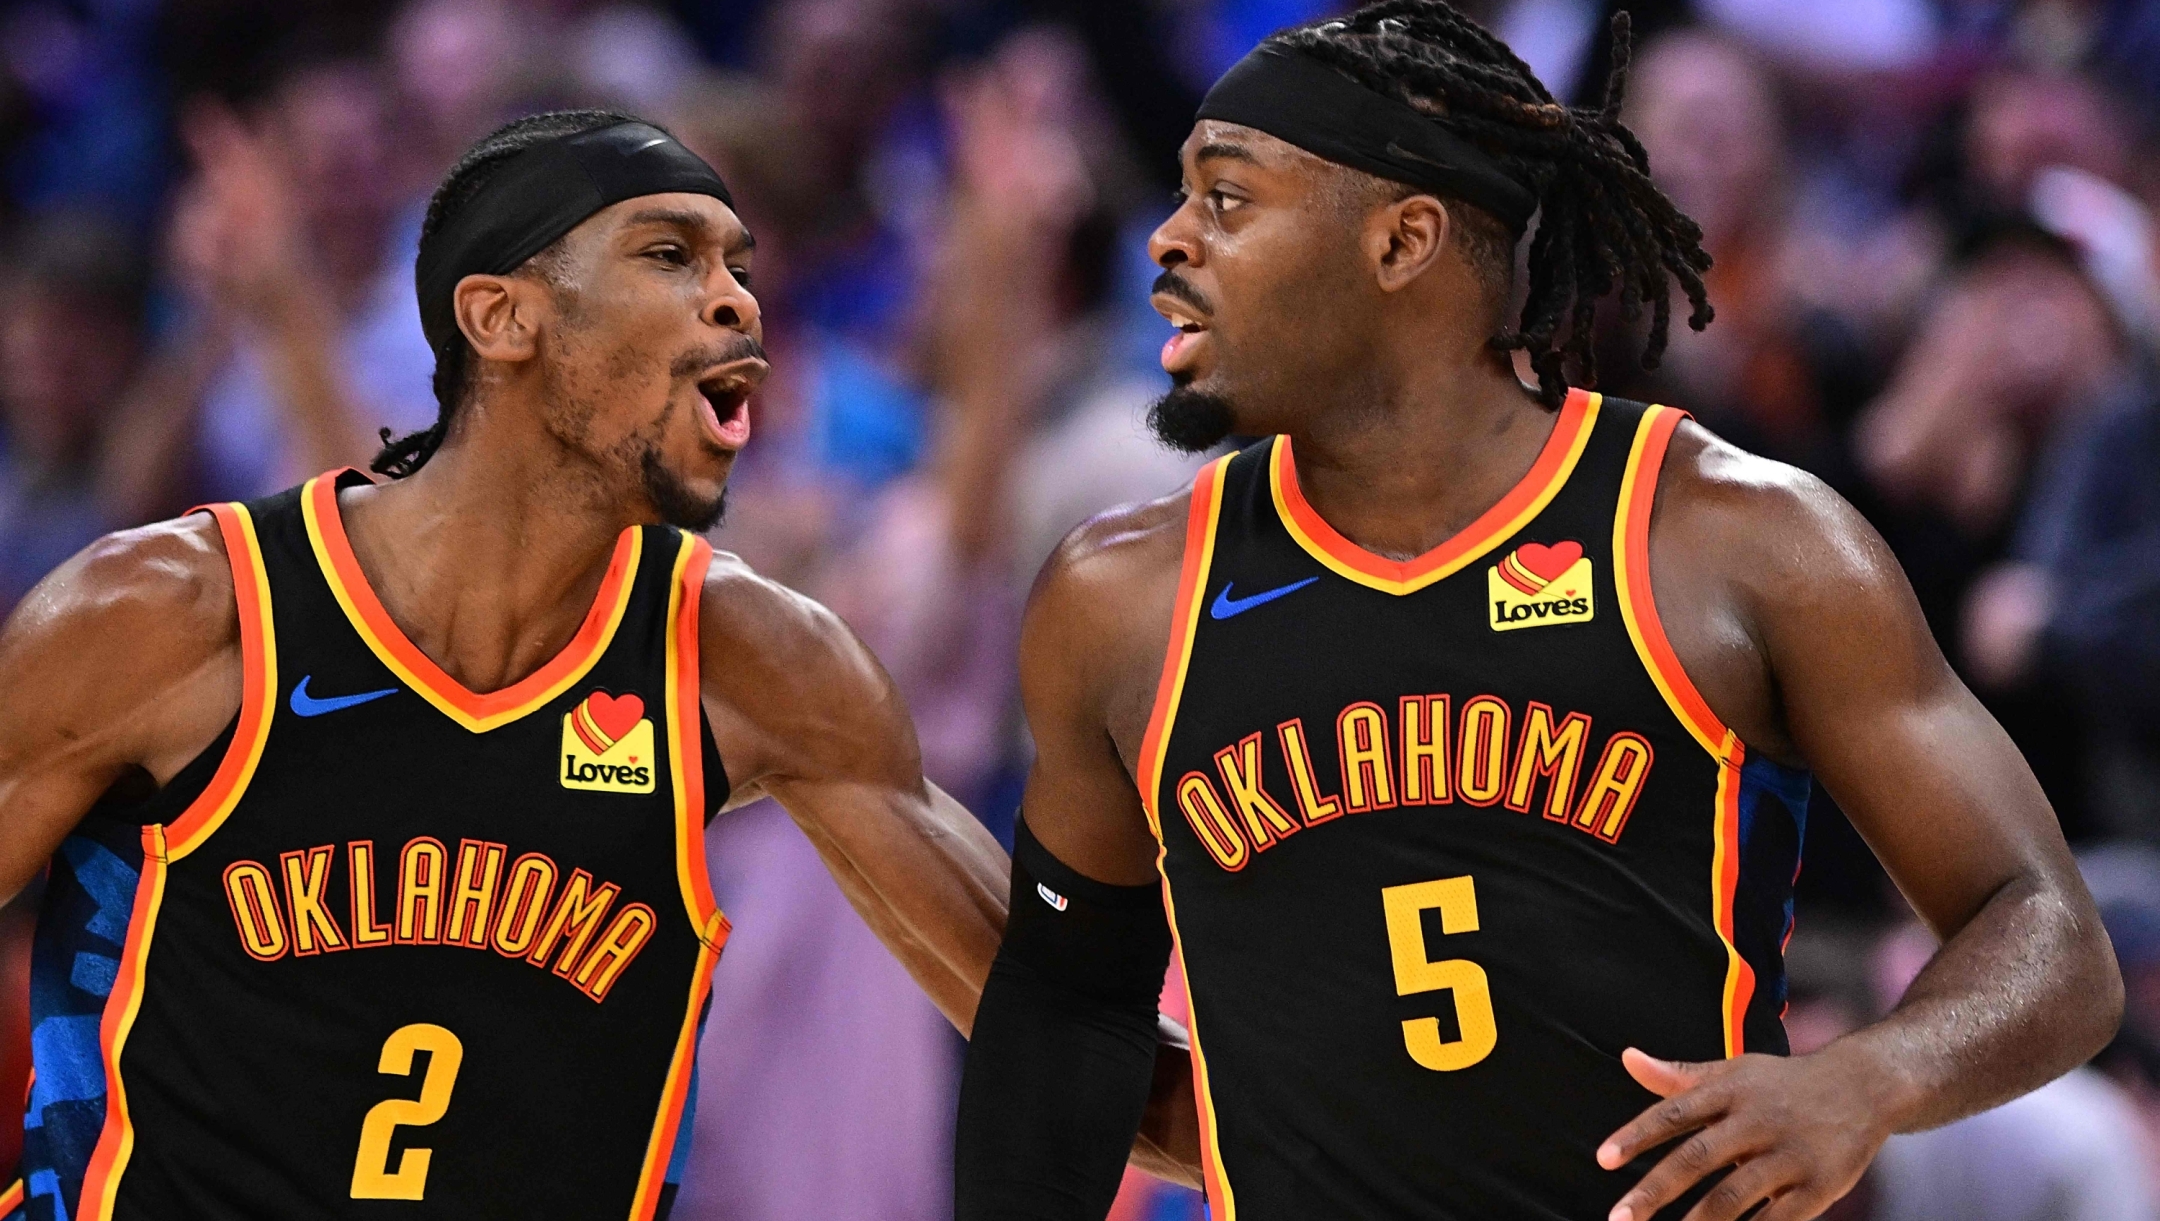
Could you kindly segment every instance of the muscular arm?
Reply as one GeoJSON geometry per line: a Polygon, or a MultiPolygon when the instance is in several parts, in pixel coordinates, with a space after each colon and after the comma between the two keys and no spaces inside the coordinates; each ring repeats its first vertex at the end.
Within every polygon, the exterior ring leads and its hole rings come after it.
{"type": "MultiPolygon", "coordinates": [[[[1151,1085],[1164,1094],[1167,1057],[1150,1058],[1154,1011],[1170,948],[1156,880],[1155,846],[1130,769],[1146,721],[1167,637],[1182,547],[1183,501],[1175,500],[1097,519],[1068,539],[1039,577],[1023,626],[1021,688],[1037,751],[1023,803],[1025,825],[1041,849],[1022,861],[1070,903],[1055,910],[1016,890],[1014,918],[988,985],[962,1091],[956,1154],[956,1213],[964,1221],[1095,1221],[1107,1211],[1151,1085]]],[[[1197,1127],[1190,1113],[1157,1106],[1151,1140],[1178,1139],[1185,1166],[1198,1161],[1197,1127]]],[[[1038,880],[1016,869],[1019,886],[1038,880]]]]}
{"type": "Polygon", "coordinates": [[[27,596],[0,630],[0,897],[11,897],[40,872],[58,845],[92,806],[108,792],[149,794],[213,741],[238,708],[242,683],[238,623],[230,572],[214,522],[205,514],[108,536],[61,566],[27,596]]]}
{"type": "Polygon", "coordinates": [[[972,1026],[976,999],[1004,922],[1006,858],[992,837],[962,806],[924,779],[912,723],[883,669],[842,623],[818,604],[757,577],[730,556],[717,557],[703,597],[702,671],[708,712],[739,803],[766,794],[777,799],[811,840],[849,900],[945,1015],[965,1034],[972,1026]]]}
{"type": "MultiPolygon", "coordinates": [[[[808,836],[858,912],[959,1030],[968,1034],[1005,925],[1009,867],[1004,852],[967,810],[923,778],[915,737],[904,706],[883,670],[845,625],[818,604],[757,577],[730,556],[717,558],[702,596],[704,701],[739,802],[770,794],[782,804],[808,836]]],[[[1193,1182],[1197,1140],[1184,1052],[1161,1048],[1143,1140],[1125,1139],[1135,1163],[1163,1177],[1193,1182]]]]}
{"type": "Polygon", "coordinates": [[[2122,990],[2108,943],[2045,797],[2008,737],[1947,666],[1889,550],[1858,514],[1813,479],[1729,448],[1684,425],[1660,483],[1650,554],[1661,618],[1705,699],[1754,752],[1811,766],[1944,946],[1891,1014],[1811,1055],[1787,1060],[1752,1055],[1715,1065],[1674,1065],[1630,1052],[1629,1071],[1665,1100],[1618,1133],[1599,1154],[1607,1167],[1693,1131],[1614,1211],[1645,1218],[1707,1173],[1737,1167],[1690,1215],[1691,1221],[1727,1221],[1768,1198],[1762,1221],[1810,1218],[1848,1191],[1889,1134],[1940,1125],[2015,1097],[2082,1063],[2107,1041],[2119,1016],[2122,990]]]}

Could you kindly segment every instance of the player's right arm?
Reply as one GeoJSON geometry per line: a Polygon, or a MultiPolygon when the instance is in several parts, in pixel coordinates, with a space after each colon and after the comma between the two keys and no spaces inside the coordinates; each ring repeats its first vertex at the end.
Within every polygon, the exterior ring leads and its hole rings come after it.
{"type": "Polygon", "coordinates": [[[206,513],[106,536],[53,571],[19,604],[0,630],[0,901],[13,896],[40,873],[63,839],[102,796],[148,796],[215,740],[240,705],[242,679],[238,620],[231,574],[217,525],[206,513]]]}
{"type": "Polygon", "coordinates": [[[956,1214],[960,1221],[1098,1221],[1108,1212],[1142,1116],[1156,1062],[1156,1008],[1172,945],[1155,869],[1157,846],[1135,787],[1132,772],[1167,642],[1182,550],[1186,500],[1181,497],[1095,519],[1075,532],[1043,568],[1024,618],[1020,661],[1023,701],[1036,749],[1016,838],[1011,913],[978,1010],[962,1087],[956,1143],[956,1214]]]}

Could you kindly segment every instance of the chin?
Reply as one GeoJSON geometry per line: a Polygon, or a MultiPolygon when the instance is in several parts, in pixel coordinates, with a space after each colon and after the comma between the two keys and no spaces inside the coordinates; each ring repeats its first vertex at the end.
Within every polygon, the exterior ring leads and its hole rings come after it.
{"type": "Polygon", "coordinates": [[[1235,406],[1227,395],[1190,380],[1174,380],[1173,388],[1153,403],[1148,412],[1148,425],[1160,443],[1181,453],[1200,454],[1213,449],[1237,432],[1235,406]]]}
{"type": "Polygon", "coordinates": [[[724,518],[727,466],[717,477],[682,474],[670,468],[656,452],[648,450],[642,458],[643,480],[648,500],[665,523],[695,533],[704,533],[719,525],[724,518]]]}

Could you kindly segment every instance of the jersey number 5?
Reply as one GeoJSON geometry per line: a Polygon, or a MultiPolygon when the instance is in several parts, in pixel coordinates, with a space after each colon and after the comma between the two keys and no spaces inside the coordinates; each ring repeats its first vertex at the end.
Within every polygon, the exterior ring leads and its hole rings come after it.
{"type": "Polygon", "coordinates": [[[1438,908],[1444,935],[1475,932],[1479,925],[1473,881],[1468,875],[1384,888],[1381,892],[1398,996],[1446,990],[1452,993],[1460,1037],[1444,1042],[1435,1016],[1402,1021],[1404,1042],[1411,1058],[1420,1066],[1435,1071],[1456,1071],[1476,1064],[1488,1056],[1496,1045],[1497,1035],[1487,976],[1481,966],[1463,958],[1432,961],[1425,937],[1423,912],[1438,908]]]}
{"type": "Polygon", "coordinates": [[[453,1033],[437,1025],[416,1022],[393,1031],[381,1050],[379,1073],[409,1076],[416,1051],[431,1053],[418,1100],[396,1097],[377,1103],[364,1118],[352,1179],[351,1198],[422,1200],[433,1149],[410,1147],[404,1150],[394,1171],[388,1167],[391,1139],[396,1126],[430,1126],[445,1115],[462,1059],[462,1044],[453,1033]]]}

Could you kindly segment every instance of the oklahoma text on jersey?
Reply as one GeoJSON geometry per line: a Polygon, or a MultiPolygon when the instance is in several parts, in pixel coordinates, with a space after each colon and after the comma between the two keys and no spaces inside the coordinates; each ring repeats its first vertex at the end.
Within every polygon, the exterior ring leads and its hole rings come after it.
{"type": "Polygon", "coordinates": [[[1235,871],[1294,833],[1348,814],[1413,805],[1500,805],[1520,813],[1528,813],[1543,781],[1542,816],[1611,843],[1619,839],[1655,758],[1649,741],[1637,732],[1617,731],[1606,738],[1577,796],[1592,729],[1590,716],[1576,711],[1557,718],[1551,706],[1532,700],[1518,719],[1507,702],[1493,695],[1474,695],[1454,714],[1449,693],[1401,696],[1391,728],[1388,710],[1373,701],[1352,702],[1336,716],[1333,736],[1342,780],[1340,794],[1323,792],[1316,781],[1311,742],[1302,718],[1285,720],[1269,735],[1255,731],[1214,752],[1217,778],[1195,769],[1182,775],[1175,790],[1178,805],[1211,858],[1225,870],[1235,871]],[[1278,799],[1266,781],[1270,770],[1287,777],[1289,800],[1278,799]],[[1279,751],[1267,751],[1268,736],[1279,751]]]}
{"type": "Polygon", "coordinates": [[[572,870],[556,896],[559,866],[545,853],[527,852],[504,868],[509,849],[501,843],[463,839],[459,844],[454,871],[446,876],[449,852],[440,840],[424,836],[411,839],[398,855],[396,899],[385,920],[378,918],[375,845],[366,839],[346,844],[349,937],[327,902],[336,846],[326,844],[280,854],[276,871],[255,860],[236,860],[224,870],[224,885],[242,947],[258,961],[395,945],[451,945],[494,952],[545,969],[553,957],[553,972],[599,1003],[653,934],[657,917],[648,905],[634,901],[607,918],[620,889],[613,882],[597,885],[585,869],[572,870]]]}

